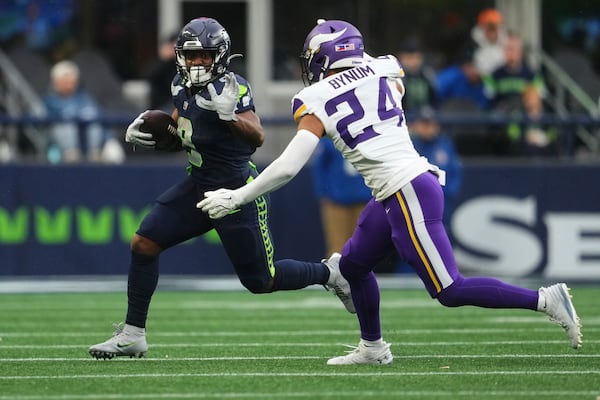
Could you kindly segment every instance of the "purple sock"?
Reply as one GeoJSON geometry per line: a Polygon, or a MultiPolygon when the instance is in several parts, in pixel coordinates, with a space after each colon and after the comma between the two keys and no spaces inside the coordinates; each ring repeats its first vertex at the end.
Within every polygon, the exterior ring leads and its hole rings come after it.
{"type": "Polygon", "coordinates": [[[377,340],[381,338],[381,331],[379,310],[380,302],[380,294],[377,281],[373,272],[371,272],[356,279],[348,280],[350,285],[353,302],[355,306],[361,331],[361,338],[366,340],[373,341],[377,340]]]}
{"type": "Polygon", "coordinates": [[[538,291],[508,284],[497,279],[486,277],[471,277],[467,278],[459,276],[452,285],[446,288],[439,294],[438,299],[442,304],[451,307],[456,307],[466,305],[470,305],[488,308],[517,308],[537,310],[538,296],[538,291]]]}

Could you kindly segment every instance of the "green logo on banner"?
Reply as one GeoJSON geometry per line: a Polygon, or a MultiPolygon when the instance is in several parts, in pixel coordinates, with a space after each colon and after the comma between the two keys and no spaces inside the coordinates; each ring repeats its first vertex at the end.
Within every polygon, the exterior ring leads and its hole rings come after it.
{"type": "Polygon", "coordinates": [[[7,244],[15,244],[25,242],[28,233],[27,229],[29,220],[29,212],[25,207],[21,207],[16,209],[12,217],[10,213],[2,208],[0,208],[0,242],[7,244]]]}
{"type": "MultiPolygon", "coordinates": [[[[63,245],[75,240],[86,245],[102,245],[110,243],[115,239],[128,244],[143,218],[149,211],[151,207],[146,207],[141,210],[135,210],[127,206],[116,207],[106,206],[96,211],[81,206],[77,207],[71,207],[65,206],[53,211],[37,206],[31,210],[26,207],[19,207],[12,212],[0,206],[0,244],[9,245],[17,245],[25,243],[31,238],[43,245],[63,245]]],[[[221,243],[219,236],[214,229],[203,235],[204,242],[217,245],[221,243]]],[[[185,243],[191,243],[195,240],[190,240],[185,243]]]]}

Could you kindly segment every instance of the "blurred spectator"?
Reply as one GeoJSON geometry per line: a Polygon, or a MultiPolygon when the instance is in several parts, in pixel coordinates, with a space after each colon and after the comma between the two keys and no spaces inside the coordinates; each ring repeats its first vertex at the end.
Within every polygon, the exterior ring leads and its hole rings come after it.
{"type": "Polygon", "coordinates": [[[544,85],[542,75],[531,68],[524,59],[523,43],[521,38],[517,33],[509,32],[504,44],[505,63],[494,71],[491,75],[484,77],[484,82],[486,93],[490,99],[491,109],[495,112],[507,115],[515,121],[508,126],[505,132],[496,132],[491,136],[496,135],[496,145],[502,147],[502,142],[508,151],[516,154],[541,155],[551,151],[551,144],[556,138],[556,131],[547,131],[538,123],[543,113],[543,95],[544,85]],[[505,139],[501,135],[506,135],[505,139]]]}
{"type": "Polygon", "coordinates": [[[2,0],[0,4],[0,14],[2,22],[0,26],[0,41],[10,40],[18,36],[22,36],[27,47],[31,49],[42,51],[47,51],[73,33],[71,26],[75,8],[72,0],[2,0]]]}
{"type": "Polygon", "coordinates": [[[477,45],[474,56],[475,65],[481,75],[486,75],[490,74],[497,68],[504,63],[504,56],[503,45],[505,40],[506,34],[503,22],[503,16],[497,9],[485,9],[479,13],[476,26],[474,26],[471,32],[471,37],[477,45]]]}
{"type": "Polygon", "coordinates": [[[158,57],[156,61],[150,65],[149,69],[144,75],[150,86],[150,102],[149,107],[152,109],[160,109],[171,112],[173,107],[172,102],[172,98],[170,86],[173,79],[177,72],[176,66],[175,51],[174,47],[179,33],[175,33],[168,36],[160,45],[158,51],[158,57]]]}
{"type": "Polygon", "coordinates": [[[406,38],[402,44],[398,54],[398,58],[402,66],[405,73],[403,80],[404,85],[406,89],[403,99],[403,109],[409,111],[416,111],[421,107],[425,105],[435,106],[436,102],[436,83],[435,70],[430,66],[425,63],[425,57],[421,42],[418,37],[412,36],[406,38]]]}
{"type": "Polygon", "coordinates": [[[427,158],[429,162],[437,166],[446,172],[446,183],[443,189],[445,198],[444,211],[444,224],[449,227],[450,218],[456,204],[457,198],[462,186],[462,165],[451,137],[442,131],[436,115],[434,109],[428,106],[424,106],[418,112],[413,122],[409,124],[409,129],[414,146],[418,153],[427,158]]]}
{"type": "Polygon", "coordinates": [[[454,99],[466,100],[475,104],[481,110],[487,109],[488,103],[488,99],[484,92],[484,88],[481,77],[473,61],[473,47],[468,45],[459,52],[456,62],[438,72],[436,79],[437,92],[439,105],[443,107],[444,103],[454,99]]]}
{"type": "Polygon", "coordinates": [[[314,190],[316,195],[320,202],[320,208],[322,224],[326,245],[326,255],[341,251],[344,244],[351,237],[359,216],[365,205],[372,197],[371,191],[367,188],[361,175],[343,157],[340,152],[336,150],[331,140],[325,139],[320,141],[311,164],[314,190]]]}
{"type": "Polygon", "coordinates": [[[521,38],[515,31],[508,34],[503,47],[505,62],[497,68],[489,75],[483,77],[486,94],[490,100],[490,106],[497,110],[509,111],[513,107],[521,108],[523,95],[526,89],[532,87],[539,92],[537,93],[541,96],[543,88],[543,80],[541,74],[531,68],[524,59],[523,43],[521,38]]]}
{"type": "Polygon", "coordinates": [[[509,137],[516,143],[520,153],[528,156],[541,157],[558,155],[558,133],[556,125],[542,124],[541,119],[544,113],[543,101],[539,91],[535,86],[527,86],[522,95],[522,108],[517,112],[513,112],[512,117],[518,120],[508,126],[508,131],[509,137]]]}
{"type": "Polygon", "coordinates": [[[47,108],[49,116],[65,121],[55,123],[50,126],[50,138],[51,142],[48,153],[49,160],[54,163],[59,162],[71,163],[80,161],[84,158],[93,162],[107,162],[118,163],[124,161],[124,151],[121,145],[114,137],[111,131],[104,130],[101,125],[96,123],[81,124],[77,121],[92,121],[101,114],[95,100],[79,85],[79,68],[73,61],[61,61],[54,65],[50,72],[51,86],[44,98],[44,102],[47,108]]]}

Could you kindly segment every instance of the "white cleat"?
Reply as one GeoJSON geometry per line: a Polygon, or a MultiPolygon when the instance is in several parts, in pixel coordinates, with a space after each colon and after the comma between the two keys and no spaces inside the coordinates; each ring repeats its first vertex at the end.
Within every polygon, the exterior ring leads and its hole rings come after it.
{"type": "Polygon", "coordinates": [[[123,328],[122,324],[113,324],[115,331],[112,337],[106,341],[89,347],[89,354],[97,359],[111,359],[116,356],[128,356],[131,358],[141,358],[146,354],[148,347],[145,335],[145,331],[140,328],[131,327],[127,325],[123,328]]]}
{"type": "Polygon", "coordinates": [[[581,323],[571,299],[570,290],[564,283],[559,283],[548,287],[543,287],[538,290],[545,297],[545,307],[543,311],[549,316],[550,320],[556,322],[564,328],[570,341],[571,345],[574,349],[581,347],[582,343],[581,323]]]}
{"type": "Polygon", "coordinates": [[[356,310],[353,303],[351,295],[350,286],[346,279],[342,275],[339,269],[339,263],[342,256],[338,253],[333,253],[329,259],[325,259],[321,261],[330,271],[330,275],[328,281],[325,285],[326,290],[331,291],[333,290],[334,294],[341,300],[348,312],[355,314],[356,310]]]}
{"type": "Polygon", "coordinates": [[[368,345],[361,339],[358,346],[344,356],[340,356],[332,358],[327,361],[327,365],[358,365],[362,364],[371,365],[385,365],[393,363],[393,356],[390,350],[390,345],[384,341],[376,345],[368,345]]]}

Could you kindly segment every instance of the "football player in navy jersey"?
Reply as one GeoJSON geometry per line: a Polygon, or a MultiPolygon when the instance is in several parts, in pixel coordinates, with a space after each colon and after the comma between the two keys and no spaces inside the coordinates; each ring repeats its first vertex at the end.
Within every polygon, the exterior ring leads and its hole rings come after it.
{"type": "MultiPolygon", "coordinates": [[[[190,175],[159,196],[151,210],[141,223],[131,242],[131,255],[128,279],[128,306],[124,327],[117,326],[113,337],[104,342],[91,346],[88,351],[93,357],[106,359],[121,356],[142,357],[149,348],[144,334],[150,302],[157,285],[159,273],[159,254],[164,250],[214,229],[218,232],[224,247],[242,284],[252,293],[268,293],[280,290],[293,290],[319,283],[334,291],[350,312],[354,312],[348,284],[338,271],[339,253],[320,263],[285,260],[275,261],[268,220],[269,198],[261,195],[224,218],[215,221],[196,207],[205,192],[223,187],[235,189],[254,179],[258,174],[250,159],[256,148],[262,145],[265,136],[259,118],[255,113],[251,87],[244,78],[228,70],[231,44],[227,31],[214,19],[202,17],[192,20],[182,28],[175,46],[178,74],[174,77],[171,87],[175,109],[172,115],[177,124],[181,145],[176,147],[188,152],[190,175]]],[[[143,113],[129,125],[126,134],[126,141],[140,146],[153,147],[157,144],[151,133],[140,132],[143,113]]]]}
{"type": "Polygon", "coordinates": [[[363,177],[374,195],[362,212],[352,237],[345,243],[339,263],[339,269],[348,282],[360,327],[361,338],[356,349],[348,354],[327,360],[329,365],[368,364],[390,364],[393,360],[390,345],[382,339],[379,309],[380,294],[373,268],[394,249],[413,267],[431,297],[448,307],[471,305],[489,308],[517,308],[543,312],[563,327],[573,348],[581,346],[580,322],[566,285],[562,283],[534,290],[512,285],[490,277],[464,277],[458,269],[449,240],[442,222],[444,172],[416,152],[410,138],[402,107],[402,97],[404,92],[402,68],[394,56],[370,57],[364,51],[362,34],[352,25],[344,21],[332,20],[319,20],[306,39],[301,57],[306,86],[292,98],[292,112],[298,124],[297,133],[281,155],[266,168],[257,179],[238,189],[225,188],[205,193],[206,198],[197,205],[216,220],[289,182],[310,158],[320,139],[326,136],[363,177]]]}

